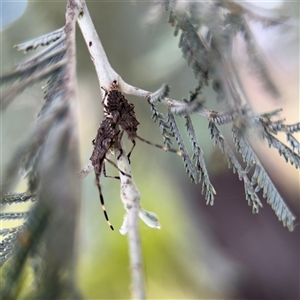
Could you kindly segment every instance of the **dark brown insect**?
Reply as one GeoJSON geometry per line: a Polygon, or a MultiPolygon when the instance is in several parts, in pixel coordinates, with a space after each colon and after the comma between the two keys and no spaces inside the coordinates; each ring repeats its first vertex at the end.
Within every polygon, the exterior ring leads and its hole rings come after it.
{"type": "Polygon", "coordinates": [[[96,183],[98,190],[103,211],[107,222],[111,229],[114,230],[113,226],[109,220],[104,203],[104,199],[100,184],[100,178],[102,170],[104,176],[120,179],[118,176],[107,176],[105,169],[105,160],[115,166],[123,175],[130,176],[124,173],[118,168],[116,164],[109,160],[106,155],[110,148],[118,142],[122,137],[124,130],[127,134],[129,139],[132,141],[133,145],[128,155],[129,158],[136,144],[135,139],[137,138],[144,142],[167,151],[171,151],[181,155],[181,152],[154,144],[142,138],[137,135],[137,128],[139,124],[134,111],[134,105],[127,100],[121,92],[113,88],[112,90],[106,93],[102,102],[105,109],[105,118],[101,123],[98,129],[96,137],[92,142],[94,149],[90,159],[94,168],[96,183]],[[116,127],[118,125],[122,128],[122,132],[118,131],[116,127]]]}
{"type": "Polygon", "coordinates": [[[102,102],[105,109],[105,113],[110,115],[116,124],[118,124],[122,129],[124,131],[128,134],[128,138],[132,141],[133,145],[131,149],[128,154],[128,158],[129,158],[136,143],[134,138],[137,138],[137,126],[140,124],[137,119],[134,110],[134,105],[128,101],[122,93],[116,89],[112,89],[112,90],[106,93],[104,98],[102,102]],[[106,98],[108,100],[104,103],[106,98]]]}
{"type": "MultiPolygon", "coordinates": [[[[109,177],[111,176],[106,176],[104,161],[106,160],[112,164],[124,175],[127,175],[121,171],[115,164],[106,157],[106,155],[109,150],[115,143],[119,136],[118,137],[119,132],[116,133],[116,124],[112,118],[106,117],[101,123],[98,129],[96,137],[92,142],[94,149],[90,159],[94,168],[95,175],[96,179],[96,184],[98,188],[101,203],[104,214],[107,222],[111,229],[114,230],[113,226],[109,220],[104,203],[104,200],[100,184],[100,178],[101,172],[103,169],[104,176],[109,177]]],[[[118,179],[120,177],[113,177],[118,179]]]]}
{"type": "Polygon", "coordinates": [[[124,131],[128,134],[128,138],[132,141],[133,145],[131,149],[128,154],[128,160],[136,144],[135,139],[137,138],[142,141],[148,144],[164,150],[176,153],[181,156],[181,152],[176,150],[172,149],[155,144],[144,139],[137,135],[137,128],[140,123],[137,119],[134,110],[134,105],[128,101],[122,93],[115,89],[110,90],[108,93],[105,89],[105,96],[102,102],[104,106],[106,115],[111,116],[115,123],[119,125],[122,129],[124,131]]]}

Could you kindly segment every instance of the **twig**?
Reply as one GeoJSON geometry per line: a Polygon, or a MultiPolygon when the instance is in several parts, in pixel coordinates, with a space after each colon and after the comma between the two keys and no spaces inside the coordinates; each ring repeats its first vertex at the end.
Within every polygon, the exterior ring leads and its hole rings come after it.
{"type": "MultiPolygon", "coordinates": [[[[138,223],[138,218],[140,210],[140,194],[132,178],[130,178],[120,173],[121,187],[121,198],[127,212],[122,226],[120,232],[124,234],[128,233],[129,249],[130,260],[132,296],[133,299],[145,299],[145,295],[143,278],[142,261],[139,230],[138,223]]],[[[112,84],[117,85],[122,80],[118,74],[113,70],[109,63],[106,55],[96,31],[84,0],[82,0],[83,10],[78,20],[78,23],[90,52],[91,58],[94,63],[100,86],[107,90],[112,89],[112,84]]],[[[115,147],[114,156],[119,155],[119,149],[121,149],[122,153],[118,160],[118,168],[128,175],[131,175],[131,170],[125,147],[121,139],[117,149],[115,147]]],[[[100,88],[102,94],[104,93],[100,88]]]]}
{"type": "MultiPolygon", "coordinates": [[[[124,234],[128,232],[129,254],[130,259],[131,281],[131,287],[132,299],[145,299],[144,283],[143,276],[142,259],[140,237],[138,221],[140,208],[140,194],[134,182],[132,175],[130,166],[124,147],[122,139],[120,142],[120,146],[123,152],[122,153],[118,160],[118,168],[123,171],[127,175],[131,175],[131,177],[126,176],[120,172],[121,190],[121,199],[126,210],[126,213],[123,224],[120,230],[120,233],[124,234]]],[[[118,149],[114,154],[119,155],[118,149]]]]}
{"type": "MultiPolygon", "coordinates": [[[[77,21],[86,43],[91,56],[91,60],[93,61],[99,82],[100,86],[104,87],[106,90],[110,90],[110,85],[114,82],[118,82],[120,77],[114,70],[111,66],[108,60],[105,52],[91,18],[86,4],[85,0],[81,0],[82,5],[83,9],[77,21]]],[[[103,92],[100,88],[101,94],[103,94],[103,92]]]]}

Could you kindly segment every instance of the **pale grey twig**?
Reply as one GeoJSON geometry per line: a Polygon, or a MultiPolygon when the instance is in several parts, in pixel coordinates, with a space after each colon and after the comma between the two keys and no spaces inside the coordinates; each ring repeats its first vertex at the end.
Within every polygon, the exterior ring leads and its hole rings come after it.
{"type": "MultiPolygon", "coordinates": [[[[134,185],[133,179],[120,173],[121,187],[121,198],[127,213],[121,231],[124,234],[128,233],[129,250],[130,260],[132,296],[133,299],[145,299],[145,294],[143,278],[142,261],[138,219],[140,208],[140,195],[135,184],[134,185]]],[[[122,82],[121,78],[113,69],[110,65],[89,13],[88,9],[84,0],[81,0],[83,7],[81,14],[77,21],[89,50],[91,58],[94,63],[100,86],[109,91],[111,89],[117,86],[121,88],[122,82]]],[[[131,175],[131,170],[122,139],[119,146],[122,152],[121,156],[118,160],[118,168],[128,175],[131,175]]],[[[119,149],[114,148],[113,154],[119,153],[119,149]]],[[[104,96],[104,92],[100,89],[103,100],[104,96]]]]}

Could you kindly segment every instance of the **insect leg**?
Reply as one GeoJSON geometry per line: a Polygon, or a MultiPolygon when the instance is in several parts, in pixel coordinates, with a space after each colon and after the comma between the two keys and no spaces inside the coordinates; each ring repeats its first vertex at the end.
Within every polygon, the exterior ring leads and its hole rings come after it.
{"type": "Polygon", "coordinates": [[[130,140],[132,141],[133,145],[127,156],[129,161],[130,164],[130,157],[133,150],[136,144],[136,143],[134,139],[130,140]]]}
{"type": "Polygon", "coordinates": [[[104,101],[108,94],[108,91],[103,87],[100,88],[105,91],[105,94],[103,99],[102,100],[102,104],[104,104],[104,101]]]}
{"type": "MultiPolygon", "coordinates": [[[[119,145],[122,138],[124,131],[123,129],[118,137],[118,143],[119,145]]],[[[119,152],[120,150],[120,153],[117,158],[118,161],[121,156],[123,152],[122,148],[120,146],[119,152]]],[[[119,135],[119,132],[118,133],[119,135]]]]}
{"type": "Polygon", "coordinates": [[[108,176],[106,173],[105,163],[103,163],[103,169],[102,167],[104,177],[108,178],[112,178],[120,180],[120,177],[118,176],[108,176]]]}
{"type": "Polygon", "coordinates": [[[180,151],[170,148],[156,144],[144,139],[139,136],[136,136],[139,140],[148,144],[169,152],[175,153],[180,156],[183,156],[183,153],[180,151]]]}
{"type": "Polygon", "coordinates": [[[120,170],[116,164],[112,161],[109,159],[105,157],[106,161],[107,161],[111,164],[123,175],[131,178],[131,175],[129,175],[125,173],[121,170],[120,170]]]}
{"type": "MultiPolygon", "coordinates": [[[[111,229],[114,230],[114,229],[110,221],[109,220],[107,212],[105,207],[104,200],[102,193],[102,192],[99,179],[101,171],[99,173],[96,173],[95,171],[96,180],[96,184],[99,192],[100,200],[103,212],[106,220],[111,229]]],[[[101,168],[99,169],[101,170],[101,168]]]]}

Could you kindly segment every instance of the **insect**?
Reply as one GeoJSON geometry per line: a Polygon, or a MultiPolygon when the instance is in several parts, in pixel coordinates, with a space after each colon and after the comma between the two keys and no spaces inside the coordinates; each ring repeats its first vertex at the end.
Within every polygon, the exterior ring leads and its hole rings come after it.
{"type": "Polygon", "coordinates": [[[140,123],[139,122],[136,117],[133,104],[129,102],[121,92],[115,89],[108,92],[104,89],[105,93],[104,98],[102,102],[105,109],[106,115],[110,115],[116,124],[118,124],[127,134],[129,139],[132,141],[133,145],[127,156],[128,160],[136,144],[135,140],[136,138],[148,144],[164,150],[176,153],[182,157],[182,153],[173,149],[168,148],[148,141],[137,135],[137,128],[140,123]]]}
{"type": "MultiPolygon", "coordinates": [[[[109,177],[111,176],[106,176],[105,166],[104,162],[107,161],[114,165],[123,175],[129,176],[124,173],[118,168],[116,164],[109,160],[106,155],[109,150],[115,143],[119,137],[119,132],[116,132],[116,124],[112,118],[106,117],[101,123],[98,129],[96,137],[92,142],[94,149],[90,158],[91,161],[94,168],[95,175],[96,179],[96,184],[99,192],[100,200],[104,214],[106,220],[111,229],[114,230],[113,226],[109,220],[104,203],[104,200],[100,184],[100,178],[101,172],[103,169],[104,176],[109,177]]],[[[120,177],[113,177],[116,178],[120,177]]]]}
{"type": "MultiPolygon", "coordinates": [[[[137,135],[137,128],[140,123],[137,119],[134,110],[134,105],[127,100],[121,92],[115,89],[110,90],[108,93],[105,89],[105,96],[102,102],[104,107],[105,118],[101,123],[98,129],[96,137],[92,142],[94,149],[90,159],[94,168],[96,183],[99,193],[101,203],[105,218],[108,224],[113,231],[114,229],[109,219],[104,203],[104,199],[100,184],[100,178],[102,170],[104,176],[119,179],[117,176],[107,176],[105,169],[105,160],[114,165],[124,176],[129,176],[119,169],[115,163],[109,160],[106,156],[107,152],[119,141],[120,141],[125,130],[129,139],[132,141],[133,145],[127,156],[128,160],[136,144],[135,139],[137,138],[146,143],[165,150],[177,153],[180,156],[181,152],[154,144],[142,138],[137,135]],[[123,131],[117,131],[117,125],[121,127],[123,131]]],[[[122,149],[120,149],[120,154],[117,159],[122,155],[122,149]]]]}

